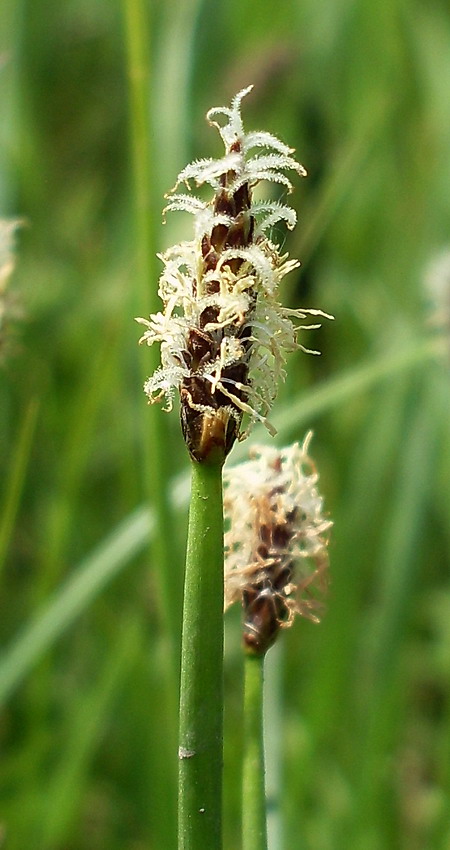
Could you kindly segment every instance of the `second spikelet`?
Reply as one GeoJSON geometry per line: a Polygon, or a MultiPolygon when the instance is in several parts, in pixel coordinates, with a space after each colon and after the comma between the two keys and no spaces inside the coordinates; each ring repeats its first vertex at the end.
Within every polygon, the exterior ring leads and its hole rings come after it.
{"type": "Polygon", "coordinates": [[[311,436],[309,432],[302,446],[297,443],[282,450],[265,446],[255,446],[251,451],[251,460],[225,471],[224,510],[229,527],[225,535],[225,594],[226,606],[240,600],[243,610],[243,641],[247,652],[263,655],[276,639],[280,629],[291,625],[296,613],[317,622],[321,596],[326,591],[328,571],[328,533],[332,523],[324,514],[322,498],[317,488],[318,475],[308,452],[311,436]]]}

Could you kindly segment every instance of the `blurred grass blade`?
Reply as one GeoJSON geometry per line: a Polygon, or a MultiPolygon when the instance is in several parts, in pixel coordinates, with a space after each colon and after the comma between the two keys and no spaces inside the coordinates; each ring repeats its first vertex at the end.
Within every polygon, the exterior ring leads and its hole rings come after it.
{"type": "Polygon", "coordinates": [[[78,703],[73,708],[67,724],[67,734],[59,752],[59,758],[55,769],[50,776],[45,792],[46,809],[41,823],[42,846],[49,850],[55,850],[63,845],[69,827],[78,809],[85,782],[85,776],[96,747],[103,737],[105,725],[105,720],[115,695],[122,687],[133,667],[133,662],[141,642],[141,622],[133,618],[130,622],[122,622],[120,631],[109,648],[103,670],[98,672],[99,678],[91,690],[81,695],[78,703]]]}
{"type": "Polygon", "coordinates": [[[162,35],[157,56],[158,75],[159,83],[153,95],[156,119],[154,128],[155,136],[155,151],[159,165],[156,177],[158,190],[162,197],[174,183],[176,176],[189,158],[188,150],[190,137],[191,86],[189,85],[195,56],[195,34],[202,0],[178,0],[162,6],[163,21],[161,29],[162,35]]]}
{"type": "MultiPolygon", "coordinates": [[[[161,205],[155,195],[156,173],[151,116],[151,16],[154,10],[143,0],[123,0],[125,27],[129,106],[129,129],[133,178],[133,208],[135,225],[136,281],[133,301],[136,317],[156,312],[161,308],[157,284],[156,257],[157,227],[154,220],[160,221],[161,205]]],[[[173,552],[168,530],[173,525],[168,494],[169,461],[170,455],[166,428],[161,410],[153,408],[147,409],[143,406],[140,427],[143,462],[144,486],[156,518],[152,552],[162,616],[166,632],[172,644],[172,661],[175,669],[174,647],[178,644],[178,626],[177,609],[173,599],[171,572],[173,552]]],[[[159,351],[157,345],[145,349],[145,359],[141,357],[142,378],[144,379],[159,367],[159,351]]]]}
{"type": "Polygon", "coordinates": [[[377,108],[371,111],[361,123],[359,133],[338,155],[333,171],[323,183],[323,188],[313,208],[305,219],[305,223],[297,239],[292,251],[293,255],[297,255],[302,258],[302,265],[306,266],[310,258],[337,212],[346,195],[350,193],[355,181],[360,173],[369,154],[370,148],[376,142],[377,132],[386,120],[386,114],[391,105],[389,99],[384,95],[377,108]]]}
{"type": "Polygon", "coordinates": [[[5,483],[5,493],[1,511],[0,524],[0,576],[11,534],[13,529],[28,465],[39,405],[37,400],[32,400],[27,409],[18,437],[11,464],[9,478],[5,483]]]}
{"type": "Polygon", "coordinates": [[[434,461],[435,435],[439,420],[430,401],[431,395],[428,387],[419,400],[416,393],[416,410],[404,439],[403,449],[396,471],[392,499],[386,502],[385,517],[386,521],[379,552],[377,600],[370,632],[367,636],[368,646],[361,665],[369,671],[372,688],[364,718],[364,730],[361,741],[356,783],[356,847],[376,825],[382,835],[382,824],[376,822],[380,815],[377,800],[384,780],[380,766],[391,750],[391,742],[400,720],[397,706],[400,652],[406,624],[417,585],[420,546],[427,514],[426,508],[431,494],[432,480],[427,473],[434,461]]]}
{"type": "Polygon", "coordinates": [[[138,508],[91,556],[84,561],[66,582],[51,598],[43,610],[38,611],[6,651],[0,661],[0,705],[4,702],[44,653],[67,629],[88,606],[103,588],[142,548],[143,544],[148,538],[153,526],[147,510],[138,508]]]}

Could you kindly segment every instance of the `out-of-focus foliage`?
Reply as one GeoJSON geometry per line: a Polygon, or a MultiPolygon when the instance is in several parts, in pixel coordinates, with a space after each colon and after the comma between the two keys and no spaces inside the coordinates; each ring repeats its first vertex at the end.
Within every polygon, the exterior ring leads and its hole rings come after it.
{"type": "MultiPolygon", "coordinates": [[[[191,235],[188,215],[172,213],[164,230],[160,223],[163,198],[183,164],[196,157],[218,155],[218,141],[203,114],[252,82],[256,87],[245,103],[245,127],[270,130],[294,146],[309,173],[291,198],[300,220],[294,235],[277,234],[304,267],[285,284],[285,303],[321,307],[337,317],[317,334],[322,357],[293,356],[273,417],[281,446],[314,428],[313,452],[334,526],[330,551],[332,580],[327,613],[320,626],[300,621],[268,655],[267,704],[271,850],[446,850],[450,841],[450,564],[449,316],[449,276],[431,290],[424,283],[449,245],[450,151],[450,14],[444,2],[317,0],[199,2],[148,3],[151,111],[151,215],[157,249],[191,235]]],[[[0,506],[1,628],[0,694],[4,694],[0,728],[0,845],[8,850],[173,850],[175,841],[177,634],[169,634],[155,556],[147,541],[151,527],[143,461],[149,412],[141,386],[149,352],[137,350],[139,331],[132,318],[144,312],[137,280],[125,16],[135,2],[2,0],[0,15],[0,218],[21,218],[16,269],[7,286],[22,305],[12,350],[0,373],[0,506]]],[[[241,672],[238,610],[227,615],[225,786],[225,848],[238,848],[241,672]]],[[[174,514],[166,533],[171,545],[172,630],[179,621],[187,499],[176,482],[188,467],[175,413],[164,418],[167,473],[174,514]]]]}

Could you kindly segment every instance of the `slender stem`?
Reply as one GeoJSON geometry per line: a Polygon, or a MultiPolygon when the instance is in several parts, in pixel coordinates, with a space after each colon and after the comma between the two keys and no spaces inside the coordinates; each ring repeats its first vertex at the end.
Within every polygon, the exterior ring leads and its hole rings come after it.
{"type": "Polygon", "coordinates": [[[267,850],[267,835],[265,789],[264,745],[263,728],[263,691],[264,669],[264,655],[254,655],[246,654],[245,659],[244,725],[243,797],[242,818],[243,850],[267,850]]]}
{"type": "Polygon", "coordinates": [[[284,640],[277,640],[266,657],[264,672],[264,704],[265,756],[265,790],[267,814],[267,835],[268,847],[279,848],[284,847],[283,836],[283,809],[281,804],[283,797],[283,780],[282,750],[284,706],[283,681],[284,663],[286,644],[284,640]]]}
{"type": "Polygon", "coordinates": [[[181,663],[179,765],[179,850],[218,850],[222,847],[221,834],[223,736],[223,551],[222,458],[217,457],[203,463],[192,462],[192,484],[187,549],[181,663]]]}

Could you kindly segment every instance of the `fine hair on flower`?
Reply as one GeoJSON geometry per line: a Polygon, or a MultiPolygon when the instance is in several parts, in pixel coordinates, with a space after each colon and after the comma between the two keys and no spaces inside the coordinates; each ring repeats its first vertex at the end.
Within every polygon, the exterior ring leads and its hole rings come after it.
{"type": "Polygon", "coordinates": [[[260,181],[278,183],[286,193],[292,191],[292,183],[286,172],[293,171],[303,177],[307,173],[292,155],[295,151],[272,134],[264,131],[244,131],[241,115],[241,101],[252,90],[251,85],[235,95],[230,107],[213,108],[206,114],[209,124],[218,129],[225,147],[223,157],[195,160],[182,170],[167,200],[165,211],[184,211],[193,215],[194,239],[176,244],[159,256],[164,265],[158,289],[163,305],[162,311],[137,321],[146,327],[140,342],[161,344],[161,365],[145,383],[144,388],[150,402],[166,400],[166,409],[171,410],[176,392],[180,396],[183,433],[191,455],[197,460],[204,460],[216,445],[227,455],[236,439],[245,437],[255,421],[262,421],[272,435],[276,431],[267,418],[276,395],[279,380],[284,379],[286,354],[298,348],[314,354],[297,339],[298,332],[319,327],[314,323],[295,325],[293,320],[303,321],[310,317],[332,317],[318,309],[287,309],[278,302],[278,290],[283,277],[300,266],[298,260],[290,259],[268,235],[275,224],[282,220],[290,230],[296,225],[296,212],[278,200],[253,200],[253,190],[260,181]],[[192,193],[191,184],[211,186],[212,198],[206,202],[192,193]],[[186,192],[177,191],[182,183],[186,192]],[[243,416],[247,423],[242,431],[243,416]]]}

